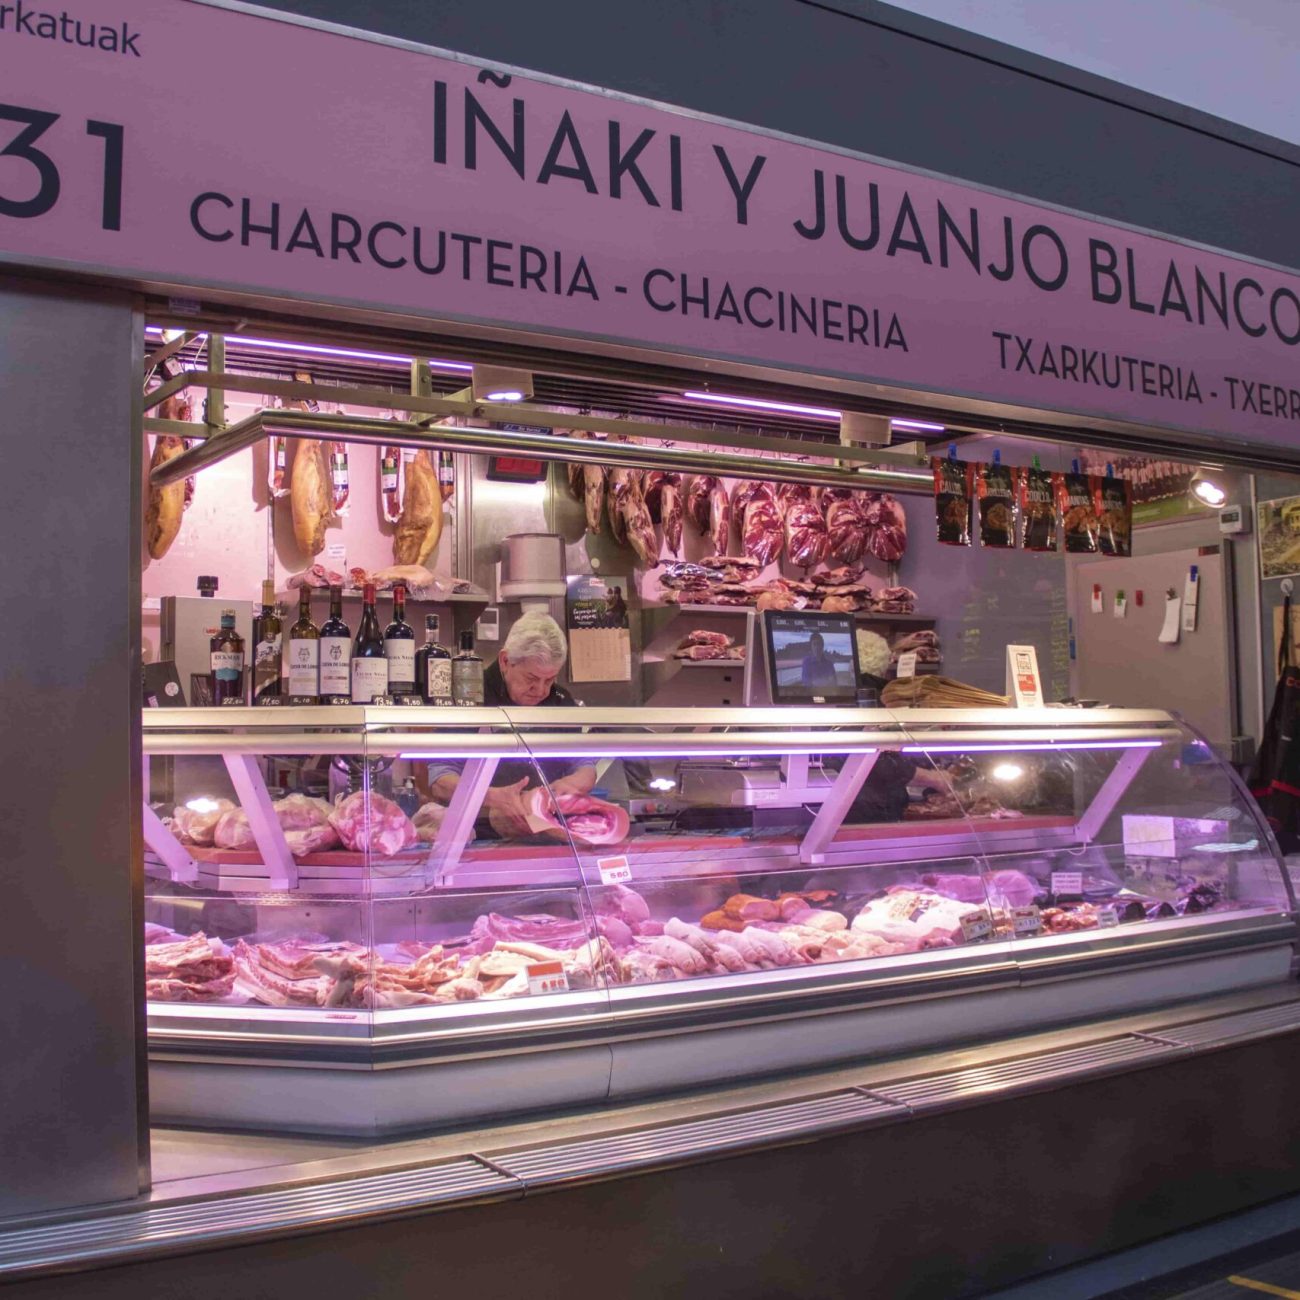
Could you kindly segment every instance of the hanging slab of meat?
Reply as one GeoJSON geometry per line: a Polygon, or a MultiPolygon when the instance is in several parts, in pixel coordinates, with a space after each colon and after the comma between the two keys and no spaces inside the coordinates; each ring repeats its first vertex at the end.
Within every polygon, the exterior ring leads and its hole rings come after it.
{"type": "MultiPolygon", "coordinates": [[[[619,510],[625,528],[626,542],[630,544],[642,565],[647,568],[657,567],[659,549],[658,538],[647,506],[638,484],[634,484],[623,493],[619,510]]],[[[677,536],[680,542],[680,520],[677,536]]]]}
{"type": "Polygon", "coordinates": [[[709,534],[711,509],[710,500],[714,488],[722,486],[716,477],[705,475],[693,477],[687,485],[685,495],[685,512],[700,535],[705,536],[709,534]]]}
{"type": "Polygon", "coordinates": [[[623,468],[614,468],[607,472],[605,484],[606,488],[607,510],[614,539],[619,545],[628,545],[628,529],[624,505],[630,492],[636,491],[640,495],[641,471],[623,468]]]}
{"type": "Polygon", "coordinates": [[[825,517],[819,504],[813,501],[810,492],[807,497],[792,499],[787,503],[785,517],[787,555],[791,562],[806,571],[825,561],[829,552],[829,539],[825,517]]]}
{"type": "MultiPolygon", "coordinates": [[[[729,497],[731,518],[743,544],[744,532],[743,528],[745,512],[749,504],[758,496],[766,496],[775,503],[775,486],[766,482],[747,480],[741,480],[734,485],[729,497]]],[[[716,548],[720,554],[725,554],[728,548],[726,545],[716,548]]]]}
{"type": "Polygon", "coordinates": [[[878,497],[868,503],[862,512],[867,535],[867,545],[871,554],[886,563],[896,563],[904,556],[907,543],[907,526],[904,508],[897,498],[887,494],[878,497]]]}
{"type": "Polygon", "coordinates": [[[631,824],[627,811],[619,806],[585,795],[553,795],[543,786],[525,793],[525,805],[528,822],[536,834],[552,834],[555,838],[565,838],[565,827],[574,840],[589,846],[616,844],[627,838],[631,824]]]}
{"type": "Polygon", "coordinates": [[[393,536],[393,555],[396,565],[424,565],[436,549],[443,530],[443,500],[438,478],[427,451],[420,450],[406,467],[402,510],[393,536]]]}
{"type": "Polygon", "coordinates": [[[811,485],[791,483],[782,483],[777,485],[775,495],[779,507],[785,512],[794,503],[800,501],[813,502],[816,498],[816,489],[811,485]]]}
{"type": "Polygon", "coordinates": [[[294,535],[299,547],[307,554],[316,555],[324,548],[326,526],[333,520],[331,479],[324,444],[318,439],[298,440],[292,467],[290,497],[294,535]]]}
{"type": "Polygon", "coordinates": [[[780,511],[775,500],[769,493],[759,492],[751,496],[744,510],[742,536],[744,553],[764,567],[780,558],[784,542],[784,530],[780,511]]]}
{"type": "Polygon", "coordinates": [[[826,517],[830,554],[844,565],[855,566],[859,572],[867,555],[868,535],[862,510],[857,500],[836,498],[827,505],[826,517]]]}
{"type": "Polygon", "coordinates": [[[364,791],[357,791],[341,800],[329,817],[329,822],[347,848],[356,851],[370,850],[390,857],[417,842],[418,836],[415,827],[396,803],[373,791],[367,796],[364,791]]]}
{"type": "Polygon", "coordinates": [[[643,494],[653,522],[657,525],[661,523],[662,490],[665,480],[671,477],[676,478],[667,471],[655,470],[645,473],[642,486],[643,494]]]}
{"type": "Polygon", "coordinates": [[[680,475],[672,474],[665,477],[660,496],[661,502],[660,519],[665,543],[670,553],[674,556],[680,555],[681,549],[684,508],[680,475]]]}
{"type": "Polygon", "coordinates": [[[583,466],[584,497],[587,533],[597,534],[601,531],[606,491],[606,470],[603,466],[587,464],[583,466]]]}
{"type": "MultiPolygon", "coordinates": [[[[146,508],[144,527],[146,545],[150,556],[160,560],[170,548],[179,532],[185,505],[185,481],[181,480],[161,488],[150,486],[146,508]]],[[[161,434],[156,437],[150,464],[151,470],[179,456],[185,449],[184,440],[178,436],[161,434]]]]}

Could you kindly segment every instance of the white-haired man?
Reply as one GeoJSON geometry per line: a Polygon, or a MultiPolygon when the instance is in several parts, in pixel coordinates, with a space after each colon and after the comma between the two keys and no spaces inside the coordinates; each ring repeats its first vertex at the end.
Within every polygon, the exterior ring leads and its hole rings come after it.
{"type": "MultiPolygon", "coordinates": [[[[562,629],[548,614],[531,610],[514,623],[495,662],[486,668],[484,675],[484,705],[504,707],[573,706],[577,701],[555,681],[567,658],[567,645],[562,629]]],[[[498,834],[528,835],[522,794],[532,785],[538,784],[537,769],[541,770],[553,794],[587,794],[595,784],[596,767],[583,761],[542,760],[535,764],[524,761],[504,760],[499,764],[481,811],[498,834]]],[[[428,776],[432,796],[440,802],[449,803],[461,776],[462,764],[449,760],[430,764],[428,776]]]]}

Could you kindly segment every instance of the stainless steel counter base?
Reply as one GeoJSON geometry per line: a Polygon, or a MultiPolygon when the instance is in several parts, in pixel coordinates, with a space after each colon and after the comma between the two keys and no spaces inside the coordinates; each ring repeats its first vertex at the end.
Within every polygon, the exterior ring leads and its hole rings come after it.
{"type": "Polygon", "coordinates": [[[901,989],[896,980],[873,1001],[869,982],[846,987],[829,971],[794,1004],[690,994],[690,988],[633,990],[646,1004],[631,1016],[591,1017],[567,1037],[545,1036],[539,1024],[477,1042],[408,1039],[394,1050],[381,1039],[271,1042],[171,1032],[151,1038],[150,1090],[154,1123],[377,1138],[551,1110],[599,1106],[689,1088],[705,1087],[848,1062],[870,1063],[929,1049],[1043,1030],[1197,998],[1274,985],[1287,980],[1293,957],[1294,928],[1281,917],[1272,927],[1231,921],[1171,932],[1168,945],[1096,938],[1039,947],[1035,959],[1018,964],[989,944],[979,966],[966,965],[942,980],[942,967],[928,971],[931,982],[901,989]],[[1106,942],[1120,945],[1104,956],[1090,949],[1106,942]]]}

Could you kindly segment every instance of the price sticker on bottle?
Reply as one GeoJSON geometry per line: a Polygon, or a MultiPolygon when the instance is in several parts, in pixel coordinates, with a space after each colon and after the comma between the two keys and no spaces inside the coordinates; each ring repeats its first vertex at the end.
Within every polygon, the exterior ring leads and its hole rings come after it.
{"type": "Polygon", "coordinates": [[[1082,872],[1069,872],[1053,871],[1051,875],[1051,889],[1054,895],[1061,896],[1081,897],[1083,891],[1082,872]]]}
{"type": "Polygon", "coordinates": [[[993,932],[993,920],[987,908],[980,908],[960,916],[959,923],[965,942],[977,942],[988,938],[993,932]]]}
{"type": "Polygon", "coordinates": [[[597,859],[597,865],[603,885],[625,884],[633,878],[628,860],[624,854],[619,856],[597,859]]]}
{"type": "Polygon", "coordinates": [[[526,968],[530,995],[545,994],[567,991],[569,987],[567,977],[560,961],[543,961],[529,964],[526,968]]]}
{"type": "Polygon", "coordinates": [[[1037,936],[1041,932],[1042,926],[1040,910],[1036,904],[1015,906],[1012,911],[1013,932],[1017,938],[1025,938],[1037,936]]]}

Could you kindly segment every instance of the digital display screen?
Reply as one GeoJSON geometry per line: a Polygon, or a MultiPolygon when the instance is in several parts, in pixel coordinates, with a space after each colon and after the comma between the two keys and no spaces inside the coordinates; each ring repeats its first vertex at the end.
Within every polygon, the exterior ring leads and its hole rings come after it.
{"type": "Polygon", "coordinates": [[[774,704],[856,703],[858,683],[858,669],[854,618],[850,615],[766,611],[763,617],[768,676],[772,700],[774,704]]]}

